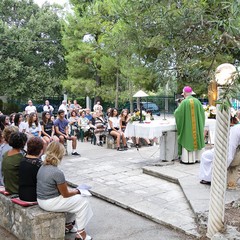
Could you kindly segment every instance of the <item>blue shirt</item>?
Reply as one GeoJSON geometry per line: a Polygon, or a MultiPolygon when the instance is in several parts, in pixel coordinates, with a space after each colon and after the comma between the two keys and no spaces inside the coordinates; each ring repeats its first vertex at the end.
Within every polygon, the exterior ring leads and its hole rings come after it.
{"type": "Polygon", "coordinates": [[[59,131],[64,134],[66,134],[65,130],[68,125],[68,120],[64,118],[65,119],[61,120],[59,118],[54,121],[54,126],[59,128],[59,131]]]}
{"type": "Polygon", "coordinates": [[[92,115],[90,114],[86,114],[85,116],[89,121],[92,120],[92,115]]]}

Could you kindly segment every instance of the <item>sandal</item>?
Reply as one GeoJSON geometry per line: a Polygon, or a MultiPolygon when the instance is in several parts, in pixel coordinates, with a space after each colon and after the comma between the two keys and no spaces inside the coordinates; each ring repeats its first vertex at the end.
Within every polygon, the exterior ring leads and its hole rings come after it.
{"type": "Polygon", "coordinates": [[[75,220],[74,222],[68,223],[65,224],[65,233],[76,233],[77,232],[77,228],[75,226],[74,228],[75,220]]]}
{"type": "Polygon", "coordinates": [[[86,234],[86,236],[84,239],[83,236],[80,234],[85,232],[85,230],[83,230],[81,231],[77,232],[75,239],[76,240],[92,240],[92,237],[86,234]]]}
{"type": "Polygon", "coordinates": [[[200,183],[202,184],[211,185],[211,182],[203,180],[201,180],[200,183]]]}

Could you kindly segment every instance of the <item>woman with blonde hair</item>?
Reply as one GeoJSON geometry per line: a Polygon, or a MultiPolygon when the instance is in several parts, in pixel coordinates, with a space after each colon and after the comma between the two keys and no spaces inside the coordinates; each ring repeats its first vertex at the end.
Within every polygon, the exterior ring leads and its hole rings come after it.
{"type": "Polygon", "coordinates": [[[86,198],[82,196],[80,190],[76,189],[72,190],[69,190],[65,178],[64,174],[58,167],[59,163],[60,164],[65,153],[65,148],[61,143],[57,142],[51,142],[48,146],[45,154],[45,158],[42,165],[39,170],[37,176],[37,199],[39,206],[43,209],[47,211],[60,212],[66,212],[66,225],[65,232],[76,232],[75,240],[91,240],[92,238],[86,234],[85,229],[86,226],[93,214],[89,203],[86,198]]]}

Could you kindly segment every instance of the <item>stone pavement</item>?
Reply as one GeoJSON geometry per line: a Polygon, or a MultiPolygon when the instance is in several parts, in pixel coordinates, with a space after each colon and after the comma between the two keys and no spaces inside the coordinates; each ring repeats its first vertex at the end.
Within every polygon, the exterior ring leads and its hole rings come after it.
{"type": "MultiPolygon", "coordinates": [[[[197,222],[197,218],[208,210],[210,187],[199,183],[198,174],[199,164],[187,165],[181,164],[177,161],[169,163],[164,163],[159,160],[159,145],[151,147],[143,147],[138,150],[134,148],[121,152],[103,147],[95,146],[88,142],[78,142],[78,150],[81,154],[81,157],[70,156],[65,156],[60,167],[64,172],[67,179],[73,186],[84,183],[92,186],[92,191],[93,195],[113,203],[124,208],[132,211],[154,221],[181,231],[189,235],[199,238],[200,236],[197,222]]],[[[240,191],[236,191],[227,191],[226,198],[228,203],[238,198],[240,191]]],[[[68,151],[72,147],[68,145],[68,151]]]]}

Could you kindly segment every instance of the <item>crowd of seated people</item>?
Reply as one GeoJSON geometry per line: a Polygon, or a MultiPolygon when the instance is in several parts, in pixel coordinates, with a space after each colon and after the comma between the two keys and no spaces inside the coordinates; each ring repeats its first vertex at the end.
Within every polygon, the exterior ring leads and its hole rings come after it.
{"type": "Polygon", "coordinates": [[[85,228],[87,224],[93,215],[92,210],[87,198],[82,195],[81,188],[77,189],[69,190],[63,173],[58,167],[65,153],[65,148],[59,141],[52,141],[47,148],[44,157],[40,158],[43,153],[44,145],[43,139],[38,136],[35,136],[28,138],[26,133],[20,132],[16,126],[7,126],[3,131],[2,135],[0,135],[2,160],[0,165],[2,166],[0,183],[11,196],[11,198],[19,197],[19,199],[28,203],[38,203],[39,207],[47,211],[60,212],[66,212],[65,233],[76,233],[75,239],[86,240],[91,240],[92,238],[86,233],[85,228]]]}
{"type": "MultiPolygon", "coordinates": [[[[127,142],[131,141],[133,145],[132,139],[126,139],[124,133],[131,116],[128,111],[128,109],[123,109],[120,114],[116,108],[109,108],[104,112],[99,99],[95,104],[92,111],[88,108],[84,109],[74,100],[72,105],[71,101],[67,101],[63,100],[58,110],[58,114],[55,118],[53,114],[54,109],[46,99],[42,114],[38,114],[36,108],[33,104],[32,100],[28,100],[28,105],[25,109],[25,112],[13,113],[9,115],[0,114],[0,129],[3,131],[5,127],[11,125],[17,127],[19,131],[27,134],[28,139],[35,137],[40,137],[43,142],[43,153],[45,152],[48,145],[53,141],[59,142],[66,146],[66,142],[70,140],[72,144],[72,155],[80,155],[76,150],[78,140],[82,140],[94,142],[97,146],[101,146],[105,143],[108,135],[112,136],[115,142],[117,151],[123,151],[128,149],[127,142]]],[[[133,139],[137,148],[140,147],[139,138],[133,139]]],[[[145,139],[148,146],[152,146],[149,139],[145,139]]]]}
{"type": "Polygon", "coordinates": [[[81,196],[81,190],[75,189],[69,191],[63,172],[58,169],[58,166],[62,160],[65,150],[64,143],[69,140],[72,142],[72,155],[80,155],[77,151],[77,137],[78,129],[86,133],[90,131],[96,139],[97,146],[103,146],[106,134],[109,134],[115,138],[117,151],[123,151],[128,149],[127,142],[124,132],[130,119],[130,116],[127,109],[122,110],[121,115],[116,108],[109,108],[105,115],[99,101],[95,104],[95,111],[91,112],[90,109],[82,109],[75,101],[71,108],[71,113],[67,117],[63,108],[59,110],[56,118],[52,115],[53,109],[47,100],[45,110],[40,115],[37,113],[31,101],[29,101],[28,111],[11,114],[11,119],[9,115],[0,114],[0,186],[4,186],[6,191],[13,195],[17,195],[21,200],[29,202],[38,202],[39,206],[47,211],[62,212],[66,212],[66,232],[76,232],[76,239],[92,239],[85,233],[85,227],[92,216],[92,210],[87,200],[81,196]],[[121,140],[124,148],[121,148],[121,140]]]}

